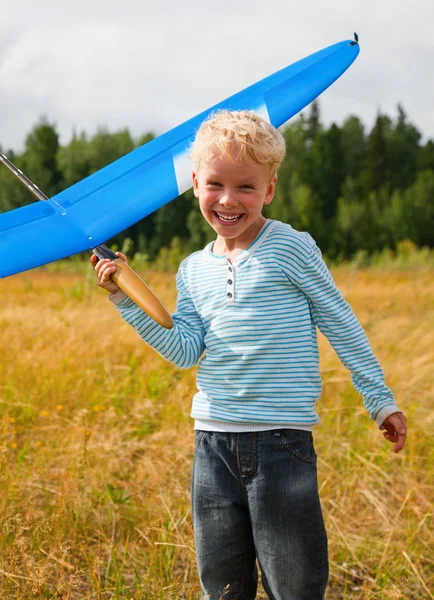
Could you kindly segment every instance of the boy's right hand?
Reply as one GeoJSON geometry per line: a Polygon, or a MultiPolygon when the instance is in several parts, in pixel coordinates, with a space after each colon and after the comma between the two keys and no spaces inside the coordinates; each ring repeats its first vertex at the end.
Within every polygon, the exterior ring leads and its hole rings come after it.
{"type": "MultiPolygon", "coordinates": [[[[105,259],[99,259],[94,253],[90,259],[92,266],[95,270],[97,275],[97,282],[99,286],[114,294],[121,290],[118,285],[112,281],[111,276],[116,270],[116,265],[113,260],[105,259]]],[[[126,256],[120,252],[116,252],[116,255],[126,263],[128,263],[126,256]]]]}

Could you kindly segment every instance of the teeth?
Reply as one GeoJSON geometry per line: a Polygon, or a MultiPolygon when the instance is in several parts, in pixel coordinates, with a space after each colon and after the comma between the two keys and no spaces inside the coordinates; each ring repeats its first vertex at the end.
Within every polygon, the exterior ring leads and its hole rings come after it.
{"type": "Polygon", "coordinates": [[[241,215],[230,216],[230,217],[217,212],[216,214],[217,214],[220,219],[228,221],[234,221],[238,220],[241,216],[241,215]]]}

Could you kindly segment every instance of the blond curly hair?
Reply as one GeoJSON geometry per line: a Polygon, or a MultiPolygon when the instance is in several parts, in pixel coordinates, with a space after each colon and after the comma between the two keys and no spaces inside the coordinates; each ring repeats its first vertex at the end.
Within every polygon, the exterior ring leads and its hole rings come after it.
{"type": "Polygon", "coordinates": [[[268,165],[270,169],[270,179],[274,176],[285,155],[285,140],[280,132],[254,112],[246,110],[240,111],[219,110],[211,115],[203,122],[198,130],[194,141],[191,147],[190,155],[196,167],[200,168],[202,161],[206,162],[215,157],[225,158],[235,164],[244,162],[250,157],[260,164],[268,165]]]}

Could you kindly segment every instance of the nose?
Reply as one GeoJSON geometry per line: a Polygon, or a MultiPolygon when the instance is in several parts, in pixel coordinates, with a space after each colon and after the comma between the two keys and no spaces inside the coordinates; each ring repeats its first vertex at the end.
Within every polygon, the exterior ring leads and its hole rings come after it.
{"type": "Polygon", "coordinates": [[[223,206],[227,208],[231,208],[235,207],[238,203],[238,201],[236,197],[236,193],[232,190],[228,189],[225,189],[223,194],[222,195],[219,200],[219,203],[223,206]]]}

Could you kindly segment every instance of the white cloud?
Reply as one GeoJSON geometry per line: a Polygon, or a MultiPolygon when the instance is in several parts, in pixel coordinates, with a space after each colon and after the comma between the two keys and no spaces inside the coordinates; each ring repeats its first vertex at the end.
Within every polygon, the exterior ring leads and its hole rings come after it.
{"type": "Polygon", "coordinates": [[[410,117],[427,137],[434,137],[434,115],[432,108],[434,85],[431,75],[434,56],[434,44],[430,30],[434,15],[434,6],[430,0],[415,0],[410,4],[402,1],[346,0],[299,2],[283,0],[206,2],[198,0],[151,2],[132,0],[123,3],[112,0],[66,0],[56,3],[51,0],[8,2],[0,0],[1,19],[0,40],[0,145],[22,149],[25,136],[42,113],[55,121],[63,144],[69,140],[73,127],[92,133],[102,124],[113,130],[127,126],[135,137],[151,130],[161,133],[231,94],[298,59],[323,47],[352,36],[354,29],[360,34],[361,53],[347,73],[322,95],[321,102],[324,121],[341,121],[350,114],[358,114],[370,127],[378,109],[394,115],[397,102],[403,103],[410,117]]]}

